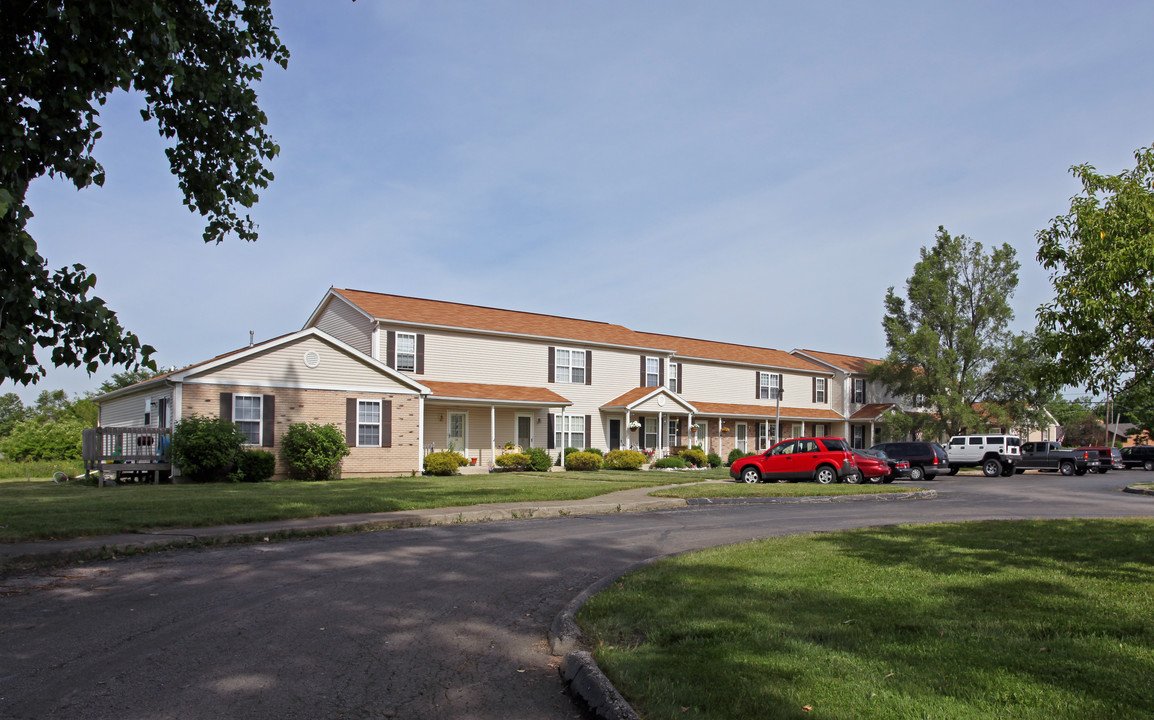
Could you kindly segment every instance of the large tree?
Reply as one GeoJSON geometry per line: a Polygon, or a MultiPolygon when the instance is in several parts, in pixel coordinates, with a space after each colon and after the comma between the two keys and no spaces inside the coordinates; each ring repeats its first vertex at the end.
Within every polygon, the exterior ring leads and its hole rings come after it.
{"type": "Polygon", "coordinates": [[[1092,166],[1083,164],[1070,169],[1082,184],[1081,192],[1071,199],[1069,213],[1052,219],[1051,226],[1037,233],[1039,262],[1049,271],[1056,297],[1038,309],[1038,336],[1043,348],[1054,356],[1061,382],[1085,386],[1094,392],[1119,390],[1134,378],[1148,378],[1154,370],[1154,148],[1142,148],[1135,153],[1136,167],[1115,175],[1102,175],[1092,166]]]}
{"type": "Polygon", "coordinates": [[[232,233],[245,240],[256,240],[255,223],[238,208],[249,208],[273,176],[264,165],[280,151],[265,131],[266,119],[252,85],[262,77],[262,58],[286,67],[289,53],[276,36],[269,0],[6,0],[0,8],[0,291],[0,378],[27,384],[46,374],[34,350],[51,347],[51,364],[95,370],[100,364],[151,367],[152,349],[122,327],[101,298],[90,296],[97,279],[78,263],[51,272],[26,228],[32,212],[25,199],[30,182],[45,175],[64,177],[80,189],[104,182],[104,171],[92,152],[100,136],[99,109],[114,90],[138,91],[147,105],[142,114],[171,142],[165,153],[189,209],[205,217],[204,242],[219,242],[232,233]]]}
{"type": "Polygon", "coordinates": [[[900,297],[891,286],[886,294],[884,325],[889,353],[871,372],[873,378],[882,381],[893,394],[911,399],[917,407],[927,410],[918,423],[931,437],[981,429],[990,423],[1042,424],[1045,403],[1054,394],[1028,334],[1014,334],[1008,327],[1015,316],[1009,302],[1017,287],[1019,266],[1014,249],[1006,243],[986,253],[982,245],[961,235],[954,236],[939,226],[934,245],[922,248],[920,258],[906,284],[906,298],[900,297]]]}

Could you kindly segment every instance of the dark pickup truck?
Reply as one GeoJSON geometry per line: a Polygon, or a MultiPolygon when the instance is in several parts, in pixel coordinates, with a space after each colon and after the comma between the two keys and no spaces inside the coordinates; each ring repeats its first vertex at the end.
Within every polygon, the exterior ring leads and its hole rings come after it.
{"type": "Polygon", "coordinates": [[[1021,445],[1021,457],[1015,468],[1016,474],[1026,470],[1034,470],[1059,472],[1063,475],[1083,475],[1091,471],[1096,471],[1099,465],[1098,453],[1081,450],[1063,450],[1057,442],[1028,442],[1021,445]]]}

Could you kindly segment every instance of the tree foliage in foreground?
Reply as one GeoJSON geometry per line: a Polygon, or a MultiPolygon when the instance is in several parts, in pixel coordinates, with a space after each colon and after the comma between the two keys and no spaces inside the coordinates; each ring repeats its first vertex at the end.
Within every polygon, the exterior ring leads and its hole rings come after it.
{"type": "Polygon", "coordinates": [[[1068,385],[1084,385],[1092,391],[1119,390],[1119,378],[1148,378],[1154,370],[1154,147],[1137,150],[1135,167],[1116,175],[1103,175],[1087,164],[1071,167],[1072,174],[1081,182],[1082,191],[1071,200],[1069,213],[1053,219],[1050,226],[1037,234],[1039,260],[1049,272],[1056,297],[1037,310],[1039,340],[1044,348],[1055,356],[1061,380],[1068,385]]]}
{"type": "Polygon", "coordinates": [[[1043,424],[1045,402],[1052,397],[1054,388],[1048,377],[1044,363],[1039,362],[1029,334],[1013,334],[1008,327],[1014,316],[1009,301],[1017,288],[1019,266],[1013,248],[1006,243],[986,253],[982,245],[962,235],[953,236],[939,226],[934,245],[921,249],[921,256],[906,284],[906,298],[901,297],[890,287],[885,298],[886,312],[883,322],[889,351],[885,359],[871,370],[871,378],[882,381],[895,396],[915,399],[918,407],[929,411],[914,420],[930,437],[982,429],[989,423],[1043,424]]]}
{"type": "Polygon", "coordinates": [[[124,328],[102,299],[91,296],[97,279],[78,263],[51,272],[26,227],[34,213],[25,201],[30,182],[45,175],[65,178],[79,189],[104,183],[104,171],[92,152],[100,135],[99,110],[111,92],[136,90],[147,103],[142,113],[171,144],[165,152],[188,207],[205,218],[204,242],[219,242],[232,232],[245,240],[256,240],[255,223],[238,209],[251,207],[273,176],[263,165],[280,151],[265,131],[266,120],[252,86],[263,76],[262,58],[286,67],[289,53],[277,38],[269,0],[116,0],[29,0],[5,3],[0,11],[0,190],[0,377],[29,385],[47,372],[35,355],[36,348],[51,348],[51,364],[96,370],[99,365],[150,366],[153,349],[124,328]]]}

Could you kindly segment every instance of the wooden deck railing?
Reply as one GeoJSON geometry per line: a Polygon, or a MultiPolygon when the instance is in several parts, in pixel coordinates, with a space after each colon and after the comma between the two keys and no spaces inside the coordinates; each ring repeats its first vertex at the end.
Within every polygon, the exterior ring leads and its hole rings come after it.
{"type": "Polygon", "coordinates": [[[171,441],[171,430],[151,427],[99,427],[84,429],[82,436],[82,458],[86,470],[98,469],[102,471],[115,472],[118,476],[124,472],[140,473],[151,472],[154,482],[159,482],[159,471],[171,471],[169,452],[171,441]]]}

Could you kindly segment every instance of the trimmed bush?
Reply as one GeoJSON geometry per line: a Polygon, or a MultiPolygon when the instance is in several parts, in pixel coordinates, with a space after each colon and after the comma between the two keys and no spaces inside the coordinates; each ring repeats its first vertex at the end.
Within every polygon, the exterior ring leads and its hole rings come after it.
{"type": "Polygon", "coordinates": [[[730,451],[726,464],[727,466],[731,465],[736,460],[743,457],[749,456],[751,453],[735,448],[730,451]]]}
{"type": "Polygon", "coordinates": [[[447,476],[455,474],[458,468],[468,463],[467,460],[459,453],[448,451],[430,453],[424,457],[424,469],[426,473],[439,476],[447,476]]]}
{"type": "Polygon", "coordinates": [[[281,440],[282,454],[292,476],[303,480],[323,481],[338,478],[340,473],[341,460],[350,453],[342,430],[334,424],[296,423],[290,425],[281,440]]]}
{"type": "Polygon", "coordinates": [[[274,453],[255,449],[242,450],[237,462],[237,468],[234,474],[235,479],[242,482],[262,482],[268,480],[275,474],[276,466],[276,457],[274,453]]]}
{"type": "Polygon", "coordinates": [[[530,465],[530,456],[524,453],[506,453],[499,456],[495,459],[495,464],[504,470],[509,471],[525,471],[530,465]]]}
{"type": "Polygon", "coordinates": [[[683,458],[679,456],[661,458],[654,463],[654,467],[660,469],[684,469],[688,466],[683,458]]]}
{"type": "Polygon", "coordinates": [[[706,454],[701,450],[697,448],[690,448],[680,452],[679,456],[688,463],[696,467],[701,468],[705,467],[708,463],[706,454]]]}
{"type": "Polygon", "coordinates": [[[585,448],[583,452],[593,453],[599,456],[604,457],[604,452],[599,448],[585,448]]]}
{"type": "Polygon", "coordinates": [[[707,460],[709,467],[716,468],[722,466],[722,460],[720,456],[716,453],[709,453],[707,456],[707,460]]]}
{"type": "Polygon", "coordinates": [[[533,471],[544,472],[549,470],[553,463],[549,453],[541,448],[529,448],[526,453],[530,460],[530,467],[533,471]]]}
{"type": "Polygon", "coordinates": [[[173,432],[171,447],[172,462],[186,475],[196,482],[205,482],[226,480],[235,467],[248,439],[235,423],[223,418],[193,416],[177,422],[173,432]]]}
{"type": "Polygon", "coordinates": [[[601,469],[604,461],[601,456],[590,452],[576,451],[566,456],[566,469],[572,471],[596,471],[601,469]]]}
{"type": "Polygon", "coordinates": [[[639,452],[632,450],[614,450],[609,452],[605,459],[605,467],[616,470],[639,470],[647,459],[645,455],[639,452]]]}

